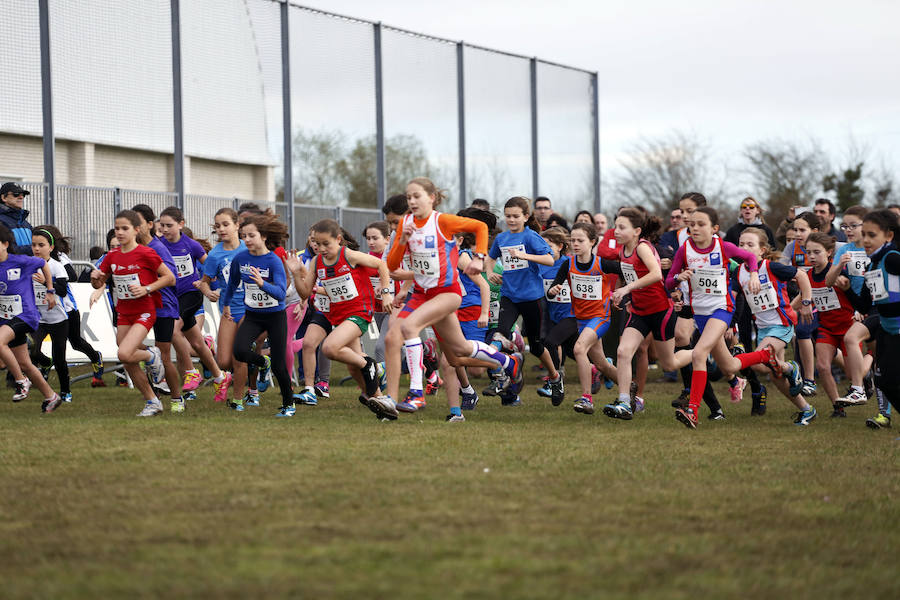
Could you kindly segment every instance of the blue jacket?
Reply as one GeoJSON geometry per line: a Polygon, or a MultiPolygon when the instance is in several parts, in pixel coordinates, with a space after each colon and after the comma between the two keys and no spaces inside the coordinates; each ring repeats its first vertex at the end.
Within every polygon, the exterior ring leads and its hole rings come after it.
{"type": "Polygon", "coordinates": [[[15,239],[15,247],[10,246],[9,252],[16,254],[32,255],[31,243],[32,241],[32,226],[27,220],[30,211],[10,207],[6,204],[0,203],[0,222],[12,231],[15,239]]]}

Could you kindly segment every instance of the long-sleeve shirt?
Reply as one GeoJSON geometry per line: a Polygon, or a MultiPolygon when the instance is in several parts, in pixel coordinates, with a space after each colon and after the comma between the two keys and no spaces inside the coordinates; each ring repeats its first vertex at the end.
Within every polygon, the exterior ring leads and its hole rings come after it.
{"type": "MultiPolygon", "coordinates": [[[[486,224],[477,220],[440,212],[437,219],[437,226],[444,238],[451,239],[455,233],[472,233],[476,235],[475,253],[486,254],[488,250],[488,229],[486,224]]],[[[404,255],[407,249],[407,244],[393,243],[386,259],[387,267],[392,271],[399,269],[404,255]]],[[[394,239],[399,240],[403,231],[403,220],[398,225],[394,239]]],[[[416,226],[424,226],[428,218],[423,219],[415,219],[416,226]]]]}
{"type": "Polygon", "coordinates": [[[222,296],[223,306],[228,306],[240,282],[243,282],[244,288],[246,310],[254,312],[277,312],[285,309],[284,299],[286,294],[287,282],[285,269],[280,257],[273,252],[268,252],[262,255],[254,255],[245,249],[234,256],[230,268],[228,283],[223,292],[222,296]],[[250,267],[257,267],[264,281],[262,286],[258,286],[250,274],[250,267]]]}

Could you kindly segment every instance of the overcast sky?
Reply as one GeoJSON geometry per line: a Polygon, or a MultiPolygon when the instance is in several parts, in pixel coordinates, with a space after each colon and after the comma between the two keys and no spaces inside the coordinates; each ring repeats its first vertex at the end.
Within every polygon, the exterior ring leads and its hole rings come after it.
{"type": "Polygon", "coordinates": [[[674,129],[692,131],[711,144],[718,160],[737,166],[739,149],[749,142],[769,138],[818,138],[832,156],[839,160],[850,136],[871,148],[872,155],[897,172],[900,168],[900,79],[898,75],[900,3],[889,0],[751,1],[558,1],[458,0],[452,3],[411,0],[309,0],[306,5],[426,33],[560,62],[600,73],[601,157],[604,178],[614,175],[622,151],[635,137],[660,135],[674,129]]]}

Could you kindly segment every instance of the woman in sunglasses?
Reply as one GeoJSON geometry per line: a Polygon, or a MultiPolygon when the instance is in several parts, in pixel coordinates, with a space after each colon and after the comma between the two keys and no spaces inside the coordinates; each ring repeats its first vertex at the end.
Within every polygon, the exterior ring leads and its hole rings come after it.
{"type": "Polygon", "coordinates": [[[774,235],[773,231],[766,225],[763,219],[763,210],[760,204],[752,197],[748,196],[741,201],[738,222],[727,230],[724,239],[738,246],[741,233],[748,227],[756,227],[762,229],[766,234],[769,240],[770,247],[774,248],[776,247],[774,235]]]}

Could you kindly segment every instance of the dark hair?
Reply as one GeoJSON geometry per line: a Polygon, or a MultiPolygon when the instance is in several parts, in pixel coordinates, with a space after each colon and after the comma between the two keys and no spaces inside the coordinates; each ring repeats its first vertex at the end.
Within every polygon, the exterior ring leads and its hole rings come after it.
{"type": "Polygon", "coordinates": [[[504,206],[504,210],[510,208],[517,207],[521,209],[526,218],[525,226],[530,228],[539,233],[542,229],[530,209],[530,203],[527,198],[520,196],[509,198],[504,206]]]}
{"type": "Polygon", "coordinates": [[[538,202],[541,202],[546,201],[552,208],[552,203],[548,197],[543,196],[539,196],[535,198],[534,203],[535,207],[538,202]]]}
{"type": "Polygon", "coordinates": [[[885,232],[892,232],[895,244],[900,238],[900,220],[894,212],[889,209],[881,209],[869,212],[864,218],[863,222],[872,223],[885,232]]]}
{"type": "Polygon", "coordinates": [[[235,224],[239,224],[239,216],[237,211],[230,207],[224,207],[219,209],[218,209],[214,215],[214,217],[221,215],[227,215],[235,224]]]}
{"type": "Polygon", "coordinates": [[[381,210],[384,215],[390,214],[403,215],[407,214],[409,211],[407,198],[405,194],[398,194],[390,197],[385,203],[381,210]]]}
{"type": "Polygon", "coordinates": [[[548,219],[545,227],[550,227],[557,226],[569,231],[568,221],[562,216],[557,213],[552,213],[548,219]]]}
{"type": "Polygon", "coordinates": [[[900,209],[900,204],[889,204],[891,205],[887,205],[885,208],[889,210],[894,209],[900,209]]]}
{"type": "Polygon", "coordinates": [[[53,248],[50,253],[51,257],[57,260],[59,259],[59,253],[68,254],[70,250],[69,238],[64,237],[61,231],[53,225],[42,225],[32,230],[32,234],[40,235],[49,241],[53,248]]]}
{"type": "Polygon", "coordinates": [[[136,211],[125,209],[116,214],[115,219],[127,219],[136,230],[140,225],[141,220],[141,216],[136,211]]]}
{"type": "Polygon", "coordinates": [[[562,229],[557,227],[551,227],[540,233],[545,240],[561,246],[560,254],[565,255],[569,253],[568,235],[568,231],[562,229]]]}
{"type": "Polygon", "coordinates": [[[342,228],[335,219],[323,219],[313,224],[310,228],[310,233],[325,233],[330,235],[335,238],[342,236],[342,228]]]}
{"type": "Polygon", "coordinates": [[[426,193],[426,194],[434,196],[433,207],[437,207],[447,196],[444,190],[439,190],[430,179],[426,177],[416,177],[409,181],[408,185],[413,184],[420,185],[426,193]]]}
{"type": "Polygon", "coordinates": [[[4,242],[11,246],[15,246],[15,238],[13,234],[10,229],[1,223],[0,224],[0,243],[4,242]]]}
{"type": "MultiPolygon", "coordinates": [[[[493,213],[471,206],[457,212],[457,216],[474,219],[487,224],[489,236],[496,234],[497,218],[493,213]]],[[[466,232],[459,234],[463,237],[462,249],[466,249],[475,245],[476,238],[474,234],[466,232]]]]}
{"type": "Polygon", "coordinates": [[[240,204],[237,210],[238,214],[247,212],[251,214],[256,215],[264,214],[264,212],[258,204],[254,202],[246,202],[241,204],[240,204]]]}
{"type": "Polygon", "coordinates": [[[476,208],[483,207],[483,210],[490,210],[490,203],[485,199],[477,198],[472,201],[471,206],[476,208]]]}
{"type": "Polygon", "coordinates": [[[695,214],[698,213],[706,214],[710,220],[712,226],[717,226],[719,223],[719,217],[717,212],[714,208],[707,206],[700,206],[695,212],[695,214]]]}
{"type": "Polygon", "coordinates": [[[343,238],[345,247],[355,251],[358,251],[360,247],[359,244],[349,231],[344,228],[345,227],[340,227],[341,234],[343,238]]]}
{"type": "Polygon", "coordinates": [[[626,207],[619,211],[617,217],[624,217],[631,223],[632,227],[641,229],[640,238],[646,239],[652,243],[658,241],[662,225],[660,219],[654,215],[650,215],[646,210],[641,207],[626,207]]]}
{"type": "Polygon", "coordinates": [[[593,223],[593,215],[590,211],[584,210],[580,210],[575,216],[573,223],[578,220],[578,219],[582,214],[587,215],[591,223],[592,221],[593,223]]]}
{"type": "Polygon", "coordinates": [[[585,223],[576,223],[572,228],[571,232],[573,233],[577,230],[581,230],[584,231],[588,238],[592,243],[596,242],[598,238],[596,228],[592,222],[591,224],[585,223]]]}
{"type": "Polygon", "coordinates": [[[179,208],[175,206],[169,206],[164,209],[160,214],[160,218],[167,216],[171,218],[178,223],[184,222],[184,218],[183,211],[179,208]]]}
{"type": "Polygon", "coordinates": [[[100,246],[92,246],[89,250],[89,258],[91,261],[95,261],[101,257],[105,253],[104,249],[100,246]]]}
{"type": "Polygon", "coordinates": [[[390,228],[389,224],[385,221],[374,221],[376,222],[369,223],[364,229],[362,233],[362,237],[365,238],[368,236],[366,234],[369,229],[376,229],[387,239],[390,235],[390,228]]]}
{"type": "Polygon", "coordinates": [[[768,250],[763,257],[764,259],[773,260],[777,260],[781,257],[781,253],[774,249],[769,242],[768,234],[761,227],[751,226],[743,229],[740,234],[740,237],[747,233],[755,234],[758,239],[758,245],[762,248],[767,248],[768,250]]]}
{"type": "Polygon", "coordinates": [[[869,211],[867,207],[860,205],[855,205],[848,208],[844,211],[844,217],[849,216],[856,216],[862,220],[869,211]]]}
{"type": "Polygon", "coordinates": [[[112,228],[107,232],[106,237],[106,247],[108,252],[111,248],[111,243],[113,238],[114,240],[115,236],[115,230],[116,229],[112,228]]]}
{"type": "Polygon", "coordinates": [[[707,205],[707,201],[706,197],[702,194],[698,192],[687,192],[681,196],[680,200],[688,199],[695,203],[698,207],[702,207],[707,205]]]}
{"type": "Polygon", "coordinates": [[[811,229],[817,230],[821,230],[823,226],[822,222],[818,215],[811,211],[807,211],[794,218],[794,220],[802,220],[808,224],[811,229]]]}
{"type": "Polygon", "coordinates": [[[807,238],[805,245],[808,249],[808,244],[811,242],[817,243],[823,246],[829,255],[833,255],[836,243],[836,239],[832,236],[823,232],[812,232],[807,238]]]}
{"type": "Polygon", "coordinates": [[[241,228],[247,225],[254,225],[261,235],[265,237],[265,243],[267,248],[271,250],[283,245],[284,242],[289,236],[287,225],[280,221],[276,215],[270,212],[259,214],[253,214],[246,217],[240,225],[241,228]]]}
{"type": "Polygon", "coordinates": [[[828,205],[829,214],[833,217],[836,213],[836,209],[834,204],[829,200],[825,198],[816,199],[814,203],[815,205],[826,204],[828,205]]]}
{"type": "Polygon", "coordinates": [[[131,209],[141,215],[151,226],[151,232],[154,228],[155,218],[156,220],[155,214],[153,210],[149,205],[145,204],[138,204],[134,206],[131,209]]]}

